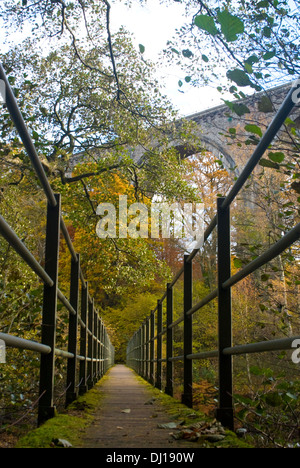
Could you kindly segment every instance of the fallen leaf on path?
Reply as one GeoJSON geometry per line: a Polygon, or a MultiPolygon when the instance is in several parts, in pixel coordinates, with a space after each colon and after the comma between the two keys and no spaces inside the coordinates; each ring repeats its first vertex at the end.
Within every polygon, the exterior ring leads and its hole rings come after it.
{"type": "Polygon", "coordinates": [[[161,429],[176,429],[178,425],[177,423],[172,422],[170,423],[160,424],[159,423],[157,427],[161,429]]]}
{"type": "Polygon", "coordinates": [[[52,442],[55,446],[60,447],[67,448],[72,447],[72,444],[66,440],[64,439],[53,439],[52,442]]]}
{"type": "Polygon", "coordinates": [[[183,439],[196,442],[200,437],[207,441],[212,443],[222,441],[226,436],[225,430],[221,424],[218,421],[214,420],[211,422],[206,422],[204,421],[192,424],[188,427],[181,428],[180,431],[171,434],[174,439],[177,440],[183,439]]]}
{"type": "Polygon", "coordinates": [[[196,441],[199,439],[200,435],[199,433],[189,429],[185,429],[171,435],[176,440],[184,439],[187,440],[192,441],[196,441]]]}
{"type": "Polygon", "coordinates": [[[153,405],[156,400],[156,398],[152,397],[154,398],[152,398],[144,403],[146,405],[153,405]]]}
{"type": "Polygon", "coordinates": [[[124,413],[128,413],[127,414],[131,412],[131,409],[125,409],[120,412],[124,413]]]}
{"type": "Polygon", "coordinates": [[[163,429],[175,429],[179,427],[177,426],[182,426],[184,423],[184,421],[179,421],[181,422],[171,422],[163,424],[158,424],[158,426],[156,427],[163,429]]]}

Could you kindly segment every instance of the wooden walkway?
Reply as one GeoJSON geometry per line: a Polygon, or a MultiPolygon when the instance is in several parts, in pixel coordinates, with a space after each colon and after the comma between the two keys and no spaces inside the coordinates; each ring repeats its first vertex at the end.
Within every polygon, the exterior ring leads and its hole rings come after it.
{"type": "Polygon", "coordinates": [[[89,427],[83,439],[83,448],[163,448],[167,449],[178,448],[196,448],[194,443],[182,440],[175,440],[171,435],[172,430],[158,428],[158,424],[163,424],[171,422],[170,416],[165,411],[161,404],[157,400],[151,401],[151,394],[145,385],[137,380],[135,373],[124,365],[116,365],[108,372],[108,377],[99,388],[99,392],[103,392],[104,397],[99,414],[96,414],[93,424],[89,427]]]}

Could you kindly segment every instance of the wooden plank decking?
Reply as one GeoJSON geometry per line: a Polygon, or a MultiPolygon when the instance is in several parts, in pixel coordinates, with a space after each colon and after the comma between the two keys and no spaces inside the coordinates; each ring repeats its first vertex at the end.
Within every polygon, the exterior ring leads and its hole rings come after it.
{"type": "Polygon", "coordinates": [[[84,437],[83,444],[83,448],[163,448],[167,449],[178,448],[187,448],[191,447],[196,448],[194,443],[182,440],[175,440],[171,435],[172,430],[158,428],[158,424],[163,424],[171,421],[170,417],[158,401],[151,401],[151,395],[146,386],[139,381],[133,371],[122,365],[116,365],[109,372],[108,377],[98,389],[104,394],[104,400],[99,413],[95,415],[94,421],[87,431],[84,437]]]}

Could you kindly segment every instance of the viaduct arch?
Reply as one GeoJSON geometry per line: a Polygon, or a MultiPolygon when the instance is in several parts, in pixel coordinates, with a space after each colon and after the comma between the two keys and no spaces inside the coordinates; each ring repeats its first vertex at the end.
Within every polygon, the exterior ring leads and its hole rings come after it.
{"type": "MultiPolygon", "coordinates": [[[[226,169],[231,171],[237,177],[247,161],[252,154],[256,143],[253,135],[245,130],[246,124],[258,124],[263,131],[267,128],[287,95],[293,83],[290,83],[275,87],[263,92],[259,92],[247,97],[243,100],[235,101],[232,104],[238,112],[246,109],[246,113],[239,115],[229,108],[227,104],[217,106],[185,117],[177,122],[179,126],[183,120],[191,121],[195,123],[195,135],[201,142],[201,146],[198,150],[205,150],[211,152],[217,159],[222,158],[223,165],[226,169]],[[229,133],[232,128],[236,129],[235,138],[229,133]]],[[[170,146],[177,148],[182,158],[190,156],[197,152],[197,148],[188,148],[178,141],[170,141],[170,146]]],[[[147,156],[147,152],[143,146],[137,146],[130,151],[133,161],[137,164],[141,163],[147,156]]],[[[67,172],[70,172],[75,165],[87,157],[81,153],[72,157],[67,172]]],[[[300,130],[300,106],[296,106],[291,118],[295,121],[300,130]]]]}

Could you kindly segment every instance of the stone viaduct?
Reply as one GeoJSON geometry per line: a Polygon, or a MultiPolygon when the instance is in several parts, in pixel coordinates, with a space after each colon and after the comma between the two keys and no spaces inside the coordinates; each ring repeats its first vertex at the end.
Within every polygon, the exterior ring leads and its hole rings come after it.
{"type": "MultiPolygon", "coordinates": [[[[257,141],[254,135],[245,130],[245,125],[255,123],[261,127],[262,131],[267,128],[287,95],[293,83],[292,82],[281,86],[275,87],[263,92],[256,93],[241,100],[232,102],[238,114],[232,111],[227,104],[217,106],[186,117],[184,119],[196,123],[196,128],[195,133],[201,142],[200,148],[187,148],[178,141],[170,141],[170,146],[176,147],[183,158],[204,150],[212,152],[217,159],[221,158],[225,168],[229,170],[237,177],[253,152],[257,141]],[[234,133],[231,132],[234,127],[234,133]]],[[[133,159],[137,164],[147,157],[147,153],[144,147],[138,146],[131,150],[131,155],[133,159]]],[[[295,121],[298,128],[300,128],[300,107],[296,106],[294,114],[290,117],[295,121]]],[[[83,159],[83,154],[78,154],[71,159],[71,166],[67,172],[71,171],[74,166],[83,159]]],[[[159,150],[159,146],[155,149],[159,150]]],[[[181,121],[177,123],[180,125],[181,121]]]]}
{"type": "MultiPolygon", "coordinates": [[[[246,124],[258,124],[263,131],[265,131],[283,102],[293,83],[288,83],[253,95],[241,100],[233,102],[233,104],[238,113],[244,113],[240,115],[230,109],[227,104],[221,105],[184,117],[184,119],[195,122],[197,125],[196,136],[201,140],[201,146],[199,150],[206,150],[214,154],[217,159],[222,158],[224,167],[231,170],[237,176],[253,152],[258,139],[253,134],[245,130],[246,124]],[[229,133],[232,128],[236,129],[234,133],[229,133]]],[[[179,142],[170,142],[170,146],[175,146],[183,157],[187,157],[195,153],[195,148],[185,148],[181,146],[179,142]]],[[[138,163],[145,155],[145,149],[137,147],[132,153],[133,159],[138,163]]],[[[297,127],[300,128],[300,109],[298,105],[291,117],[295,122],[297,127]]]]}

